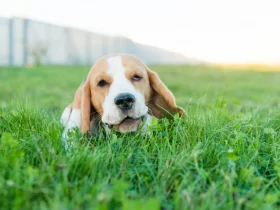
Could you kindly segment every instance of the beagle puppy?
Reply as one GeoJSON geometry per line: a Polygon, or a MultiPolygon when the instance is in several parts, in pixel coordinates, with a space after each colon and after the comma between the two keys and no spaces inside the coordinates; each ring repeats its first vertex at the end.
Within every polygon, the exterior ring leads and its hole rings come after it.
{"type": "Polygon", "coordinates": [[[93,135],[98,133],[99,129],[102,127],[109,130],[114,130],[121,133],[134,132],[140,129],[145,130],[152,117],[161,118],[171,116],[178,112],[180,116],[185,112],[182,108],[177,106],[173,95],[160,79],[156,73],[152,71],[143,63],[137,58],[131,55],[125,54],[114,54],[102,58],[96,61],[89,72],[86,79],[76,91],[73,102],[68,106],[64,110],[61,117],[61,121],[65,127],[63,134],[63,140],[67,141],[68,137],[67,133],[74,128],[78,127],[82,133],[93,135]]]}

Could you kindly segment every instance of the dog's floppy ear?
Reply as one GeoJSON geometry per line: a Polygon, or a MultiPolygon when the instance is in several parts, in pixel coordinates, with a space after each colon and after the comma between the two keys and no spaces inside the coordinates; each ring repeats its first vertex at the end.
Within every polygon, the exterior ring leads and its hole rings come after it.
{"type": "Polygon", "coordinates": [[[81,111],[81,123],[80,128],[81,132],[88,135],[88,136],[92,135],[96,135],[98,134],[98,130],[99,122],[100,117],[98,113],[95,109],[92,103],[92,98],[94,98],[94,97],[91,92],[90,75],[90,73],[89,73],[86,80],[80,87],[80,93],[81,99],[80,103],[81,111]]]}
{"type": "Polygon", "coordinates": [[[87,79],[85,83],[81,85],[81,126],[80,128],[82,133],[87,133],[90,129],[91,108],[91,96],[90,85],[90,81],[87,79]]]}
{"type": "Polygon", "coordinates": [[[151,113],[151,114],[157,118],[170,117],[178,112],[181,117],[184,113],[184,109],[176,105],[176,102],[174,97],[172,93],[160,79],[158,75],[154,72],[149,69],[147,69],[150,84],[152,89],[152,93],[151,98],[148,103],[151,113]]]}

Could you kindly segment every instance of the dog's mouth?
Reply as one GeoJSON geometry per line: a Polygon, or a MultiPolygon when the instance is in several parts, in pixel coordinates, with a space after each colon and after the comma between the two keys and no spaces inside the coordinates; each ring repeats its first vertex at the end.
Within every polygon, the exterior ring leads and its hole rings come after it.
{"type": "Polygon", "coordinates": [[[119,124],[110,124],[112,125],[106,124],[109,129],[113,129],[119,132],[123,133],[132,132],[136,132],[139,128],[141,125],[141,123],[144,119],[145,121],[146,116],[141,116],[143,117],[136,118],[136,119],[129,117],[124,118],[119,124]]]}

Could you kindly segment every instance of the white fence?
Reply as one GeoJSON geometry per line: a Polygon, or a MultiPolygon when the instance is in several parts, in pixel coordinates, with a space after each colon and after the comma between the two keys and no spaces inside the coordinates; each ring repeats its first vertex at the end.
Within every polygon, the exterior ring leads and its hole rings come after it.
{"type": "Polygon", "coordinates": [[[9,47],[9,32],[10,24],[9,19],[0,18],[0,28],[1,40],[3,41],[0,41],[0,65],[8,65],[9,63],[9,54],[10,50],[9,47]]]}
{"type": "Polygon", "coordinates": [[[16,18],[6,19],[8,18],[0,18],[0,32],[1,36],[0,41],[0,65],[11,65],[20,66],[28,64],[38,63],[56,65],[90,65],[97,59],[104,55],[112,53],[128,53],[133,54],[150,63],[183,63],[187,61],[185,57],[179,54],[148,46],[135,43],[131,40],[123,37],[111,37],[85,31],[48,24],[26,19],[16,18]]]}

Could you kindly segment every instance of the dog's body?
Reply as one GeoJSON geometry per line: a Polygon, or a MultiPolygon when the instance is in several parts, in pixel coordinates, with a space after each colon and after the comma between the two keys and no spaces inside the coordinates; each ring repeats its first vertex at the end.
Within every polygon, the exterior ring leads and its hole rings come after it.
{"type": "Polygon", "coordinates": [[[66,141],[68,131],[77,126],[82,133],[96,134],[99,130],[100,124],[108,129],[114,129],[118,132],[124,133],[129,132],[134,132],[141,128],[144,128],[149,124],[151,116],[158,118],[169,116],[178,113],[182,115],[184,110],[176,105],[175,99],[173,95],[169,90],[162,82],[156,73],[152,71],[138,59],[133,56],[125,54],[116,54],[101,58],[95,63],[89,72],[87,78],[80,86],[76,92],[73,103],[66,107],[61,117],[61,121],[65,127],[63,137],[66,141]]]}

